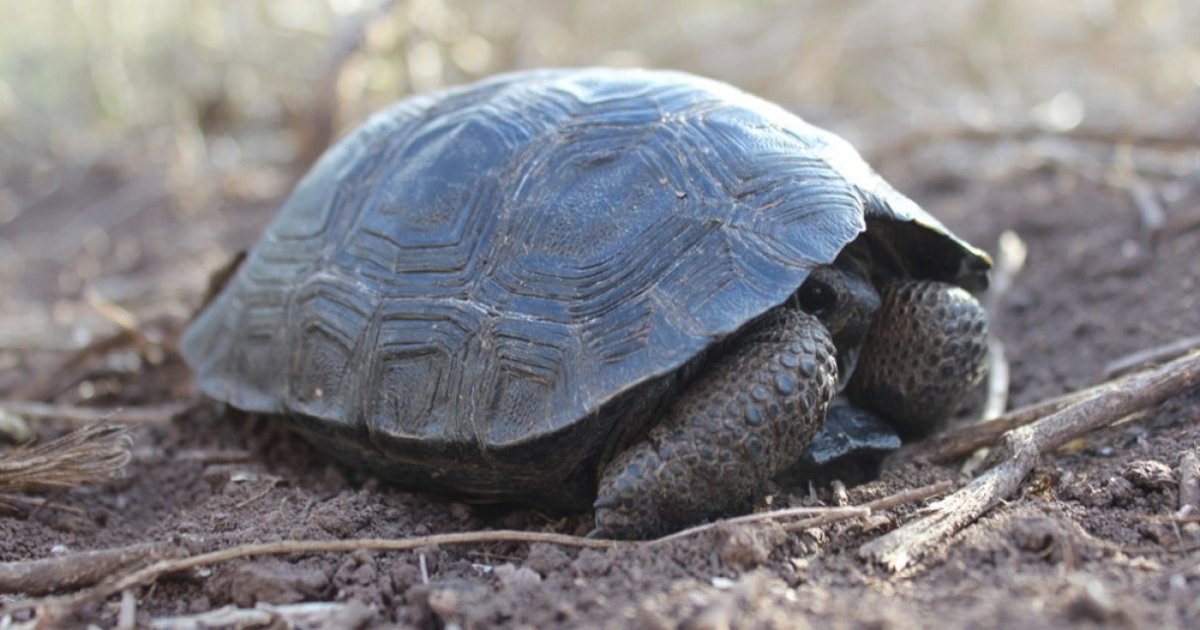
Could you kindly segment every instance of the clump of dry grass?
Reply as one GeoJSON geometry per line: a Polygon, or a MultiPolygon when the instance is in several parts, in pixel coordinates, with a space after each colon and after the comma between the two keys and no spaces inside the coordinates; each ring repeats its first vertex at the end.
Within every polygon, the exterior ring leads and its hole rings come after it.
{"type": "MultiPolygon", "coordinates": [[[[132,439],[126,426],[103,423],[97,423],[72,432],[62,437],[38,446],[20,447],[0,455],[0,494],[45,492],[104,482],[121,476],[131,457],[132,439]]],[[[10,504],[0,496],[0,505],[10,504]]]]}

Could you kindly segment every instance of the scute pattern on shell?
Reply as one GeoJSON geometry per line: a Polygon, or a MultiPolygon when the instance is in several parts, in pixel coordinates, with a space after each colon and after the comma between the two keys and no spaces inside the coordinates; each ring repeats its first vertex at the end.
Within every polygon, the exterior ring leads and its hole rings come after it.
{"type": "Polygon", "coordinates": [[[877,177],[844,141],[776,107],[724,84],[681,73],[585,69],[518,73],[404,102],[375,116],[325,154],[292,195],[228,286],[189,328],[180,346],[204,393],[247,410],[303,416],[318,430],[354,436],[350,457],[370,457],[368,442],[397,462],[465,467],[481,486],[511,450],[536,445],[537,454],[555,462],[519,462],[534,477],[556,467],[580,465],[609,441],[617,419],[603,410],[620,393],[672,372],[793,294],[813,267],[828,263],[868,225],[864,212],[929,228],[955,261],[976,253],[877,177]]]}

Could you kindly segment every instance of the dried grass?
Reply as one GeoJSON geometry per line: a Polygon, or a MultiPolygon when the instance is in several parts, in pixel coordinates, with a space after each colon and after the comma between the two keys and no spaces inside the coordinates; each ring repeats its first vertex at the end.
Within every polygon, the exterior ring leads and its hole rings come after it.
{"type": "Polygon", "coordinates": [[[102,423],[79,429],[47,443],[38,446],[20,447],[0,455],[0,493],[38,493],[101,483],[121,476],[131,458],[132,439],[126,426],[102,423]]]}

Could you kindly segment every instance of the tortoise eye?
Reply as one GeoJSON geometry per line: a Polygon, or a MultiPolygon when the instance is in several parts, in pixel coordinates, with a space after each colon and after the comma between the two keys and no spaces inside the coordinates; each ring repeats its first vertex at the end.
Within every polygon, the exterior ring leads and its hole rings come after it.
{"type": "Polygon", "coordinates": [[[801,309],[818,317],[823,317],[829,314],[835,307],[837,303],[837,295],[833,288],[822,281],[811,279],[802,286],[798,296],[801,309]]]}

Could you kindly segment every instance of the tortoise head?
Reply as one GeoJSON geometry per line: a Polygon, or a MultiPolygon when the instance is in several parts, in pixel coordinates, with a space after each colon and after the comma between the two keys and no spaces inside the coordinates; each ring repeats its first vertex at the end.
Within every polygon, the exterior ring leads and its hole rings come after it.
{"type": "Polygon", "coordinates": [[[880,305],[880,298],[872,283],[870,254],[856,243],[846,247],[833,263],[815,268],[795,295],[795,304],[802,310],[817,317],[828,330],[836,348],[840,384],[844,385],[854,370],[858,355],[880,305]]]}

